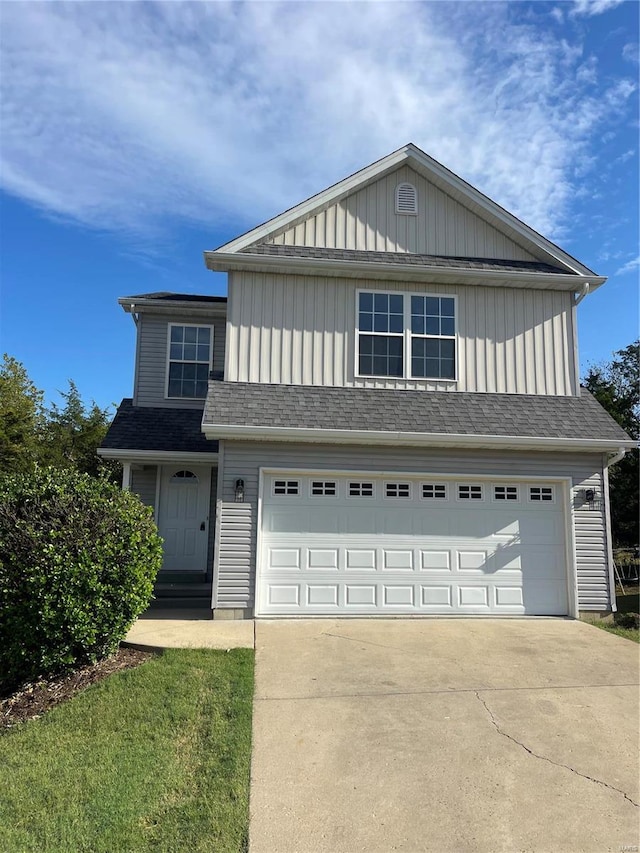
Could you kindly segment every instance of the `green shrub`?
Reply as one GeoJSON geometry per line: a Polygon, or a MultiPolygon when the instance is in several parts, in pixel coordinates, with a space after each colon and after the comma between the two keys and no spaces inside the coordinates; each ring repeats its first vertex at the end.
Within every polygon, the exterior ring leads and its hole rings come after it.
{"type": "Polygon", "coordinates": [[[0,477],[0,690],[4,691],[27,680],[72,669],[111,654],[137,616],[145,609],[152,595],[154,580],[162,561],[161,542],[149,508],[143,506],[137,497],[104,480],[71,471],[46,468],[33,473],[0,477]]]}
{"type": "Polygon", "coordinates": [[[625,628],[636,629],[640,629],[640,614],[629,612],[623,613],[618,611],[614,615],[614,621],[617,626],[625,628]]]}

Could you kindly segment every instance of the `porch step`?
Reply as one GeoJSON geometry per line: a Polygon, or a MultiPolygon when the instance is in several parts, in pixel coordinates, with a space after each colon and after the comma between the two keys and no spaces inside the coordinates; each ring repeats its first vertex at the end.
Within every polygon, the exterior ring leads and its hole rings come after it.
{"type": "Polygon", "coordinates": [[[192,583],[169,583],[161,582],[155,584],[154,593],[155,597],[150,606],[154,609],[194,608],[203,609],[210,608],[211,602],[212,587],[210,582],[192,583]]]}

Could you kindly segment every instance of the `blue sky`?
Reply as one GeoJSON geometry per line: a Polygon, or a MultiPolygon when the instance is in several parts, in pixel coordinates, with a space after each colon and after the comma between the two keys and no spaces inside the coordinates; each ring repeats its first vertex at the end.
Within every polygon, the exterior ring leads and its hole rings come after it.
{"type": "Polygon", "coordinates": [[[205,271],[202,254],[395,149],[411,141],[610,280],[579,306],[581,366],[604,360],[638,336],[638,3],[615,0],[577,0],[573,2],[287,3],[3,3],[1,9],[0,348],[20,360],[51,402],[72,377],[85,399],[107,406],[132,393],[134,325],[115,302],[119,296],[160,290],[224,294],[225,277],[205,271]]]}

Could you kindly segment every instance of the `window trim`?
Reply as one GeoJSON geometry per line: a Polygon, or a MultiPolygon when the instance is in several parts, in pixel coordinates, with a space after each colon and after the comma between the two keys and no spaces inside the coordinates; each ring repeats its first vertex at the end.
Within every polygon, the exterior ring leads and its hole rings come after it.
{"type": "Polygon", "coordinates": [[[520,488],[520,484],[515,482],[506,482],[502,483],[491,483],[491,494],[492,502],[503,505],[508,504],[519,503],[521,499],[520,488]],[[504,498],[496,498],[496,488],[501,488],[505,489],[505,494],[504,498]],[[509,488],[515,488],[515,498],[506,496],[508,495],[507,490],[509,488]]]}
{"type": "Polygon", "coordinates": [[[388,382],[403,382],[407,381],[425,383],[446,383],[450,385],[457,383],[459,379],[459,345],[458,313],[459,305],[458,294],[441,292],[437,293],[415,290],[390,290],[383,288],[355,288],[355,331],[354,378],[358,380],[384,380],[388,382]],[[386,337],[403,337],[403,376],[393,376],[374,374],[361,374],[359,360],[359,342],[361,334],[386,337]],[[361,293],[369,293],[402,296],[403,300],[403,307],[404,329],[402,333],[393,333],[361,331],[359,325],[359,305],[361,293]],[[412,341],[414,337],[421,339],[448,340],[454,340],[454,378],[420,377],[411,375],[411,359],[412,341]],[[453,336],[431,335],[414,335],[411,331],[411,296],[438,298],[451,298],[454,302],[454,332],[453,336]]]}
{"type": "Polygon", "coordinates": [[[345,497],[349,499],[356,500],[362,499],[365,500],[376,500],[376,481],[372,477],[370,482],[368,478],[360,479],[356,479],[353,477],[347,477],[345,481],[346,483],[346,492],[345,497]],[[362,487],[365,485],[371,485],[372,489],[372,495],[366,495],[362,494],[362,487]],[[352,484],[358,484],[361,493],[357,495],[351,494],[351,488],[352,484]]]}
{"type": "Polygon", "coordinates": [[[536,505],[553,504],[556,502],[556,490],[553,483],[544,483],[536,484],[528,483],[527,486],[527,503],[536,505]],[[542,488],[549,489],[552,497],[548,498],[542,496],[542,488]],[[537,498],[532,498],[531,493],[534,488],[540,490],[540,496],[537,498]]]}
{"type": "Polygon", "coordinates": [[[474,481],[457,481],[455,485],[455,498],[457,502],[460,502],[472,504],[477,502],[482,503],[486,501],[486,484],[484,481],[480,482],[474,481]],[[460,497],[460,487],[465,487],[470,489],[468,497],[460,497]],[[480,497],[474,497],[471,491],[472,487],[480,487],[480,497]]]}
{"type": "Polygon", "coordinates": [[[209,328],[210,332],[210,346],[208,372],[208,379],[213,367],[215,326],[213,324],[201,323],[173,322],[167,323],[166,356],[164,394],[165,399],[185,401],[194,400],[201,401],[206,399],[206,393],[204,397],[193,397],[173,396],[169,395],[170,367],[171,362],[184,363],[204,364],[206,362],[194,361],[178,361],[170,357],[171,341],[171,331],[173,327],[209,328]]]}
{"type": "Polygon", "coordinates": [[[449,482],[445,480],[439,482],[435,479],[430,481],[424,481],[419,483],[419,494],[420,500],[438,502],[449,502],[449,482]],[[434,495],[430,497],[424,495],[424,487],[432,487],[434,490],[434,495]],[[444,496],[440,497],[435,494],[435,490],[439,487],[444,487],[444,496]]]}
{"type": "Polygon", "coordinates": [[[301,497],[303,494],[303,489],[301,479],[300,477],[279,476],[277,475],[272,478],[272,485],[271,489],[272,497],[278,498],[301,497]],[[281,482],[284,483],[284,493],[276,492],[276,484],[281,482]],[[288,491],[295,483],[295,491],[288,491]]]}
{"type": "Polygon", "coordinates": [[[383,479],[383,499],[386,501],[412,501],[414,492],[413,486],[415,482],[411,479],[404,480],[401,478],[394,480],[383,479]],[[402,486],[408,486],[409,490],[409,495],[388,495],[387,490],[388,486],[393,486],[397,487],[402,486]]]}
{"type": "Polygon", "coordinates": [[[311,499],[336,499],[340,497],[339,480],[338,478],[325,478],[310,476],[308,482],[308,497],[311,499]],[[322,494],[313,494],[314,483],[320,483],[323,490],[322,494]],[[332,484],[334,489],[334,494],[329,494],[324,491],[328,484],[332,484]]]}

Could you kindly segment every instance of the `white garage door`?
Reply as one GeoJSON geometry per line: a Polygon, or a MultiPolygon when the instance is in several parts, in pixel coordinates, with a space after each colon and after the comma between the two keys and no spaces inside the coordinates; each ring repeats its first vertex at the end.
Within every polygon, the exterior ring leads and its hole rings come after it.
{"type": "Polygon", "coordinates": [[[264,475],[256,612],[260,615],[289,615],[496,614],[560,615],[568,613],[568,594],[564,516],[559,483],[520,480],[491,482],[484,480],[398,476],[291,474],[285,472],[264,475]]]}

